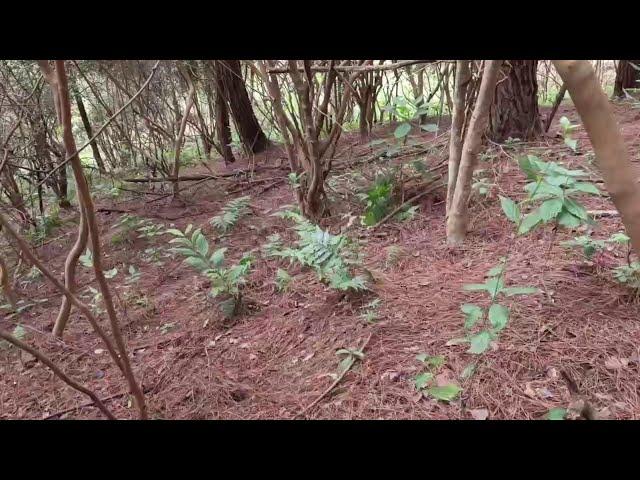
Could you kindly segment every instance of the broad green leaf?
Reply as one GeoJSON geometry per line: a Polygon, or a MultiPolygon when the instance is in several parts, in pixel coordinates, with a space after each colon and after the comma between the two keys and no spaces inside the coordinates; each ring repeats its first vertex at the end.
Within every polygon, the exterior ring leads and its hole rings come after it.
{"type": "Polygon", "coordinates": [[[564,420],[567,413],[567,410],[563,408],[553,408],[547,413],[546,418],[549,420],[564,420]]]}
{"type": "Polygon", "coordinates": [[[543,181],[542,183],[534,182],[530,183],[525,186],[525,190],[531,195],[533,199],[538,199],[546,197],[561,197],[563,194],[563,190],[559,186],[553,185],[543,181]]]}
{"type": "Polygon", "coordinates": [[[424,372],[415,377],[415,381],[414,379],[416,389],[420,390],[426,386],[433,378],[434,377],[433,373],[429,372],[424,372]]]}
{"type": "Polygon", "coordinates": [[[518,230],[518,234],[522,235],[527,233],[537,226],[541,221],[540,210],[535,210],[524,217],[520,225],[518,230]]]}
{"type": "Polygon", "coordinates": [[[421,129],[425,130],[425,131],[433,133],[437,131],[438,130],[438,126],[435,124],[424,124],[426,125],[421,125],[421,129]]]}
{"type": "Polygon", "coordinates": [[[563,203],[562,199],[558,198],[553,198],[543,202],[540,206],[539,210],[540,212],[540,217],[544,223],[549,221],[549,220],[553,219],[559,214],[562,209],[563,203]]]}
{"type": "Polygon", "coordinates": [[[398,139],[400,139],[406,137],[409,133],[411,129],[411,125],[408,123],[402,123],[396,128],[394,132],[394,136],[398,139]]]}
{"type": "Polygon", "coordinates": [[[201,256],[206,257],[208,253],[209,246],[208,242],[202,233],[198,232],[197,237],[195,233],[194,235],[195,239],[194,243],[196,249],[201,256]]]}
{"type": "Polygon", "coordinates": [[[500,277],[494,277],[487,280],[486,285],[486,291],[490,294],[492,299],[496,297],[502,290],[504,286],[504,280],[500,277]]]}
{"type": "Polygon", "coordinates": [[[209,264],[202,259],[203,258],[192,256],[185,258],[185,263],[186,263],[195,268],[201,271],[203,271],[209,269],[209,264]]]}
{"type": "Polygon", "coordinates": [[[576,217],[570,213],[564,208],[557,218],[558,223],[563,226],[569,228],[573,228],[579,226],[581,222],[579,218],[576,217]]]}
{"type": "Polygon", "coordinates": [[[167,229],[164,233],[170,234],[179,237],[184,237],[184,234],[180,230],[171,228],[173,229],[167,229]]]}
{"type": "Polygon", "coordinates": [[[534,179],[537,177],[538,169],[534,161],[538,158],[531,155],[526,156],[518,158],[518,163],[522,171],[526,174],[529,179],[534,179]]]}
{"type": "Polygon", "coordinates": [[[513,286],[511,287],[505,287],[502,291],[506,296],[521,295],[525,295],[537,293],[540,291],[536,287],[518,286],[513,286]]]}
{"type": "Polygon", "coordinates": [[[424,353],[422,353],[418,355],[417,354],[416,359],[419,361],[423,363],[424,363],[427,358],[428,358],[428,354],[424,353]]]}
{"type": "Polygon", "coordinates": [[[502,274],[505,268],[505,263],[501,263],[491,268],[487,274],[490,277],[494,277],[502,274]]]}
{"type": "Polygon", "coordinates": [[[488,331],[483,331],[470,338],[470,347],[467,351],[468,353],[477,354],[481,354],[485,352],[488,348],[492,339],[488,331]]]}
{"type": "Polygon", "coordinates": [[[483,309],[476,305],[472,304],[465,304],[461,306],[462,312],[466,315],[464,326],[465,329],[469,329],[473,327],[477,322],[477,321],[481,319],[483,315],[483,309]]]}
{"type": "Polygon", "coordinates": [[[225,247],[218,249],[212,254],[210,258],[210,263],[216,268],[218,268],[223,265],[226,249],[228,248],[225,247]]]}
{"type": "Polygon", "coordinates": [[[630,242],[630,237],[628,237],[625,233],[619,232],[612,235],[611,234],[610,241],[612,241],[618,243],[625,244],[630,242]]]}
{"type": "Polygon", "coordinates": [[[106,271],[103,272],[105,278],[110,279],[116,276],[118,272],[117,268],[114,267],[113,269],[106,271]]]}
{"type": "Polygon", "coordinates": [[[575,190],[596,195],[601,195],[601,191],[593,184],[588,182],[578,182],[571,186],[575,190]]]}
{"type": "Polygon", "coordinates": [[[431,387],[426,391],[429,395],[439,400],[446,401],[450,401],[458,396],[462,389],[458,386],[454,384],[447,384],[449,385],[431,387]]]}
{"type": "Polygon", "coordinates": [[[515,223],[517,223],[520,219],[521,212],[519,207],[514,201],[507,197],[500,196],[500,200],[502,208],[504,212],[508,219],[515,223]]]}
{"type": "Polygon", "coordinates": [[[574,200],[567,197],[564,201],[564,208],[568,211],[573,215],[583,220],[588,220],[589,216],[585,208],[580,204],[574,200]]]}
{"type": "Polygon", "coordinates": [[[491,324],[495,331],[499,331],[505,328],[508,322],[509,316],[509,309],[502,305],[496,304],[492,304],[489,310],[488,317],[491,324]]]}
{"type": "Polygon", "coordinates": [[[566,138],[565,137],[564,143],[575,152],[577,149],[577,143],[578,143],[576,139],[566,138]]]}

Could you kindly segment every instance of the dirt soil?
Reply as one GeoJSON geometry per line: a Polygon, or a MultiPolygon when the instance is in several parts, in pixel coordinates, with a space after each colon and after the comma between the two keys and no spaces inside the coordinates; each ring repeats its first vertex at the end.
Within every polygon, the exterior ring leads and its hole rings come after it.
{"type": "MultiPolygon", "coordinates": [[[[571,152],[557,135],[562,114],[579,123],[572,105],[562,105],[547,137],[540,141],[508,147],[491,146],[481,165],[493,186],[488,196],[472,201],[472,230],[463,249],[445,245],[444,190],[422,199],[420,213],[410,222],[391,221],[367,233],[356,219],[348,234],[360,240],[365,261],[375,280],[370,294],[339,295],[320,283],[312,272],[258,256],[245,291],[245,310],[232,323],[224,322],[207,294],[207,283],[177,257],[163,256],[169,235],[142,240],[113,227],[125,212],[168,226],[202,225],[212,247],[227,246],[231,262],[263,244],[272,232],[292,239],[287,221],[270,215],[296,199],[286,181],[287,163],[284,152],[276,147],[250,160],[216,170],[221,173],[257,166],[251,184],[244,176],[184,185],[186,206],[177,206],[157,193],[168,193],[170,186],[125,186],[154,194],[125,193],[116,200],[96,198],[107,268],[119,268],[110,283],[117,296],[119,316],[137,378],[143,382],[151,418],[172,419],[290,419],[299,416],[314,419],[462,419],[480,417],[486,408],[489,419],[542,419],[552,407],[566,408],[574,399],[561,372],[566,372],[602,418],[639,419],[640,306],[629,290],[613,281],[610,268],[625,262],[623,251],[606,251],[588,263],[559,243],[582,233],[544,227],[525,237],[514,237],[512,226],[501,212],[498,194],[522,199],[525,178],[513,159],[524,153],[586,169],[599,179],[586,133],[580,128],[578,154],[571,152]],[[486,273],[511,248],[507,283],[539,287],[541,294],[512,299],[511,321],[491,350],[480,359],[466,352],[468,345],[447,345],[448,340],[463,336],[463,303],[487,304],[482,294],[461,290],[464,283],[482,282],[486,273]],[[441,377],[456,380],[463,389],[460,398],[448,403],[427,398],[416,391],[413,381],[422,366],[415,358],[420,353],[445,356],[441,377]],[[229,235],[220,238],[208,221],[230,197],[252,195],[252,214],[242,219],[229,235]],[[304,410],[332,385],[341,359],[335,352],[342,348],[363,348],[364,356],[329,393],[310,409],[304,410]],[[286,267],[294,279],[288,293],[278,293],[273,280],[278,267],[286,267]],[[362,308],[377,296],[381,301],[376,322],[366,323],[362,308]],[[140,280],[126,288],[123,282],[130,264],[141,270],[140,280]],[[397,263],[388,265],[389,246],[402,247],[397,263]],[[463,369],[475,361],[476,371],[469,379],[459,379],[463,369]],[[156,252],[160,265],[148,260],[156,252]]],[[[15,318],[0,320],[3,328],[12,329],[19,322],[26,331],[26,340],[44,351],[68,373],[98,393],[118,418],[137,418],[123,378],[86,320],[74,312],[62,342],[49,335],[61,298],[42,277],[17,283],[19,298],[42,301],[15,318]]],[[[0,349],[0,419],[103,418],[86,397],[66,386],[44,366],[11,348],[0,349]]],[[[345,135],[337,152],[334,190],[338,191],[355,161],[372,174],[377,163],[368,159],[385,147],[381,144],[361,143],[356,136],[345,135]]],[[[77,214],[71,211],[46,243],[36,249],[39,256],[62,278],[64,258],[76,236],[77,214]]],[[[411,139],[423,152],[399,157],[393,161],[407,163],[420,158],[433,167],[447,160],[447,136],[424,133],[411,139]]],[[[637,161],[640,141],[640,112],[620,103],[614,107],[632,157],[637,161]]],[[[335,205],[323,226],[335,233],[348,224],[350,214],[361,215],[362,207],[354,197],[335,205]]],[[[623,228],[619,216],[600,217],[592,236],[603,239],[623,228]]],[[[589,210],[615,210],[607,196],[585,200],[589,210]]],[[[96,285],[89,269],[79,266],[79,292],[96,285]]],[[[372,138],[393,140],[392,127],[377,130],[372,138]]],[[[206,173],[204,166],[183,173],[206,173]]]]}

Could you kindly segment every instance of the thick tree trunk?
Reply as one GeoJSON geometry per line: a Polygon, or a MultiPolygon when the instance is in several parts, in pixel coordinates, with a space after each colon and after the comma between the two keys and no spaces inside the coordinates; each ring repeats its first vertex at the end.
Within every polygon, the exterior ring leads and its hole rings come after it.
{"type": "Polygon", "coordinates": [[[224,87],[220,70],[216,69],[215,79],[216,83],[215,116],[215,125],[218,139],[225,164],[234,163],[235,159],[231,148],[232,138],[231,130],[229,120],[229,113],[223,92],[224,92],[224,87]]]}
{"type": "Polygon", "coordinates": [[[260,125],[254,113],[250,99],[248,94],[241,73],[240,60],[216,60],[215,63],[216,74],[221,81],[223,88],[222,94],[228,102],[238,133],[243,144],[251,153],[258,153],[265,150],[268,146],[269,142],[260,125]]]}
{"type": "MultiPolygon", "coordinates": [[[[92,128],[81,96],[78,92],[74,92],[75,99],[81,119],[87,135],[89,140],[93,135],[92,128]]],[[[95,162],[100,172],[104,173],[106,170],[97,144],[94,139],[90,144],[95,162]]]]}
{"type": "Polygon", "coordinates": [[[619,60],[618,66],[616,70],[615,84],[614,85],[613,97],[623,97],[624,95],[623,89],[640,88],[640,71],[632,66],[631,63],[640,67],[640,60],[619,60]]]}
{"type": "Polygon", "coordinates": [[[538,60],[509,60],[503,65],[502,71],[507,77],[496,85],[495,100],[491,108],[489,136],[493,141],[502,142],[510,137],[525,140],[530,140],[539,136],[543,132],[538,108],[537,89],[538,91],[536,75],[538,60]]]}
{"type": "Polygon", "coordinates": [[[591,64],[587,61],[553,61],[555,67],[565,83],[594,149],[597,164],[602,173],[606,188],[614,204],[620,213],[622,221],[636,253],[640,255],[640,186],[638,182],[640,178],[640,170],[631,161],[629,153],[622,137],[611,106],[596,77],[591,64]]]}
{"type": "Polygon", "coordinates": [[[493,101],[496,84],[502,60],[486,60],[478,96],[463,145],[459,171],[456,181],[456,185],[447,222],[447,241],[451,244],[461,244],[466,237],[468,224],[468,201],[470,193],[473,174],[477,161],[477,157],[482,144],[482,136],[487,128],[490,108],[493,101]]]}

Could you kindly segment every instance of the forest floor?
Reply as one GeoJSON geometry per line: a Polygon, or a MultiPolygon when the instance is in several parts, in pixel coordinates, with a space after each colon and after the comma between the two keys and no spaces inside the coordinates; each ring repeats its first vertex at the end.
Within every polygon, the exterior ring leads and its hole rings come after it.
{"type": "MultiPolygon", "coordinates": [[[[526,236],[514,237],[513,226],[502,214],[498,194],[523,199],[525,178],[514,159],[524,153],[596,172],[589,141],[582,127],[577,131],[578,153],[572,152],[556,134],[563,114],[579,125],[579,118],[571,105],[562,105],[547,136],[539,142],[490,147],[482,162],[488,182],[494,184],[487,195],[471,202],[471,231],[463,248],[451,248],[446,245],[444,189],[422,199],[418,216],[407,222],[390,221],[369,232],[356,219],[348,233],[360,241],[365,263],[376,279],[369,294],[339,295],[319,282],[313,272],[296,267],[286,267],[294,279],[288,292],[280,294],[274,286],[275,271],[284,264],[258,256],[245,290],[246,310],[231,323],[222,321],[216,307],[206,298],[207,284],[180,258],[166,254],[168,235],[145,239],[113,227],[125,212],[168,226],[202,225],[211,245],[227,247],[231,261],[265,243],[268,235],[276,232],[290,239],[287,221],[270,215],[296,200],[286,180],[288,165],[284,154],[277,146],[257,157],[253,184],[243,178],[184,183],[186,206],[171,205],[170,198],[127,192],[115,200],[96,198],[107,269],[118,267],[118,274],[110,282],[118,297],[119,316],[137,378],[143,382],[151,418],[176,419],[292,419],[304,411],[304,419],[542,419],[551,408],[565,408],[574,400],[560,371],[567,372],[602,418],[639,419],[640,305],[629,290],[615,282],[610,270],[625,261],[623,253],[607,250],[590,262],[559,244],[581,233],[543,227],[526,236]],[[511,247],[506,283],[539,287],[541,294],[513,298],[510,324],[482,358],[466,353],[468,345],[447,345],[447,341],[464,335],[461,304],[484,301],[480,293],[462,291],[462,284],[484,281],[485,275],[511,247]],[[423,367],[415,358],[422,353],[446,357],[438,378],[455,381],[463,388],[459,397],[449,403],[429,399],[416,391],[413,380],[423,367]],[[221,238],[207,221],[233,196],[252,196],[252,213],[240,221],[228,236],[221,238]],[[324,398],[305,411],[333,383],[341,358],[335,354],[340,348],[363,349],[364,356],[324,398]],[[380,299],[377,322],[363,320],[363,307],[376,297],[380,299]],[[130,264],[140,269],[140,280],[125,288],[123,280],[130,264]],[[399,245],[403,252],[395,264],[388,265],[389,246],[399,245]],[[471,363],[477,363],[474,375],[462,380],[460,373],[471,363]]],[[[72,376],[96,391],[118,418],[136,418],[123,378],[85,319],[74,312],[62,342],[48,335],[59,307],[59,296],[42,277],[17,282],[19,296],[37,304],[2,325],[11,328],[18,322],[24,327],[27,341],[43,350],[72,376]]],[[[100,418],[100,412],[38,362],[7,348],[0,350],[0,418],[100,418]]],[[[365,144],[355,135],[344,135],[336,154],[333,190],[338,191],[349,182],[349,167],[360,160],[357,170],[372,174],[382,163],[375,159],[386,146],[375,138],[394,142],[392,127],[376,130],[365,144]]],[[[78,213],[68,212],[62,224],[36,252],[62,278],[64,258],[75,238],[78,213]]],[[[408,163],[421,158],[431,167],[447,161],[447,135],[425,133],[410,137],[419,152],[398,157],[393,161],[408,163]]],[[[626,142],[635,160],[640,150],[640,112],[620,103],[614,106],[626,142]]],[[[333,214],[322,226],[334,233],[349,222],[349,214],[361,215],[363,205],[354,197],[334,205],[333,214]]],[[[602,239],[623,228],[619,216],[599,217],[593,236],[602,239]]],[[[589,210],[615,210],[610,200],[605,196],[584,199],[589,210]]],[[[95,283],[89,269],[79,266],[80,293],[95,283]]],[[[247,162],[239,161],[222,172],[248,168],[247,162]]],[[[203,166],[183,173],[208,173],[203,166]]],[[[148,185],[127,187],[149,193],[148,185]]]]}

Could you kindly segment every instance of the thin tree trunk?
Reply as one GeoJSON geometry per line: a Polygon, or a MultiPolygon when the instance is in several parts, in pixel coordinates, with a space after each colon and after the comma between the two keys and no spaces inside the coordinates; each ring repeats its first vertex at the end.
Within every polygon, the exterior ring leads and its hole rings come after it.
{"type": "Polygon", "coordinates": [[[231,146],[232,140],[232,135],[229,120],[229,113],[226,101],[224,95],[224,88],[221,70],[216,68],[214,73],[216,86],[215,91],[215,121],[218,140],[222,152],[222,156],[225,164],[234,163],[235,159],[231,146]]]}
{"type": "Polygon", "coordinates": [[[597,79],[590,62],[581,60],[553,61],[555,67],[565,83],[594,149],[597,164],[602,173],[606,189],[619,212],[636,254],[640,254],[640,186],[638,182],[640,178],[640,171],[631,161],[629,153],[621,134],[611,106],[597,79]]]}
{"type": "Polygon", "coordinates": [[[502,60],[486,60],[477,100],[463,145],[459,170],[455,189],[447,222],[447,241],[451,244],[460,244],[465,240],[468,227],[468,202],[473,174],[482,142],[482,136],[486,130],[489,119],[489,115],[502,60]]]}
{"type": "Polygon", "coordinates": [[[180,199],[179,179],[180,161],[180,155],[184,138],[185,131],[190,112],[194,102],[195,85],[186,71],[184,76],[187,81],[189,86],[184,114],[182,118],[178,134],[174,148],[175,152],[173,171],[173,175],[176,180],[173,184],[173,199],[176,201],[180,199]]]}
{"type": "Polygon", "coordinates": [[[545,124],[544,133],[548,132],[551,124],[556,113],[566,93],[567,89],[565,84],[563,84],[555,99],[551,112],[550,112],[545,124]]]}
{"type": "Polygon", "coordinates": [[[462,151],[463,137],[463,129],[465,114],[465,103],[467,87],[471,79],[470,62],[467,60],[458,60],[456,63],[456,71],[454,91],[453,106],[451,121],[451,135],[449,149],[448,174],[448,182],[446,202],[446,211],[448,216],[450,209],[456,184],[462,151]]]}
{"type": "MultiPolygon", "coordinates": [[[[74,94],[75,99],[81,119],[87,135],[89,139],[93,137],[93,133],[91,125],[87,114],[85,108],[81,95],[76,91],[74,94]]],[[[90,145],[93,155],[95,161],[98,168],[101,173],[105,173],[106,171],[98,146],[95,140],[93,140],[90,145]]]]}

